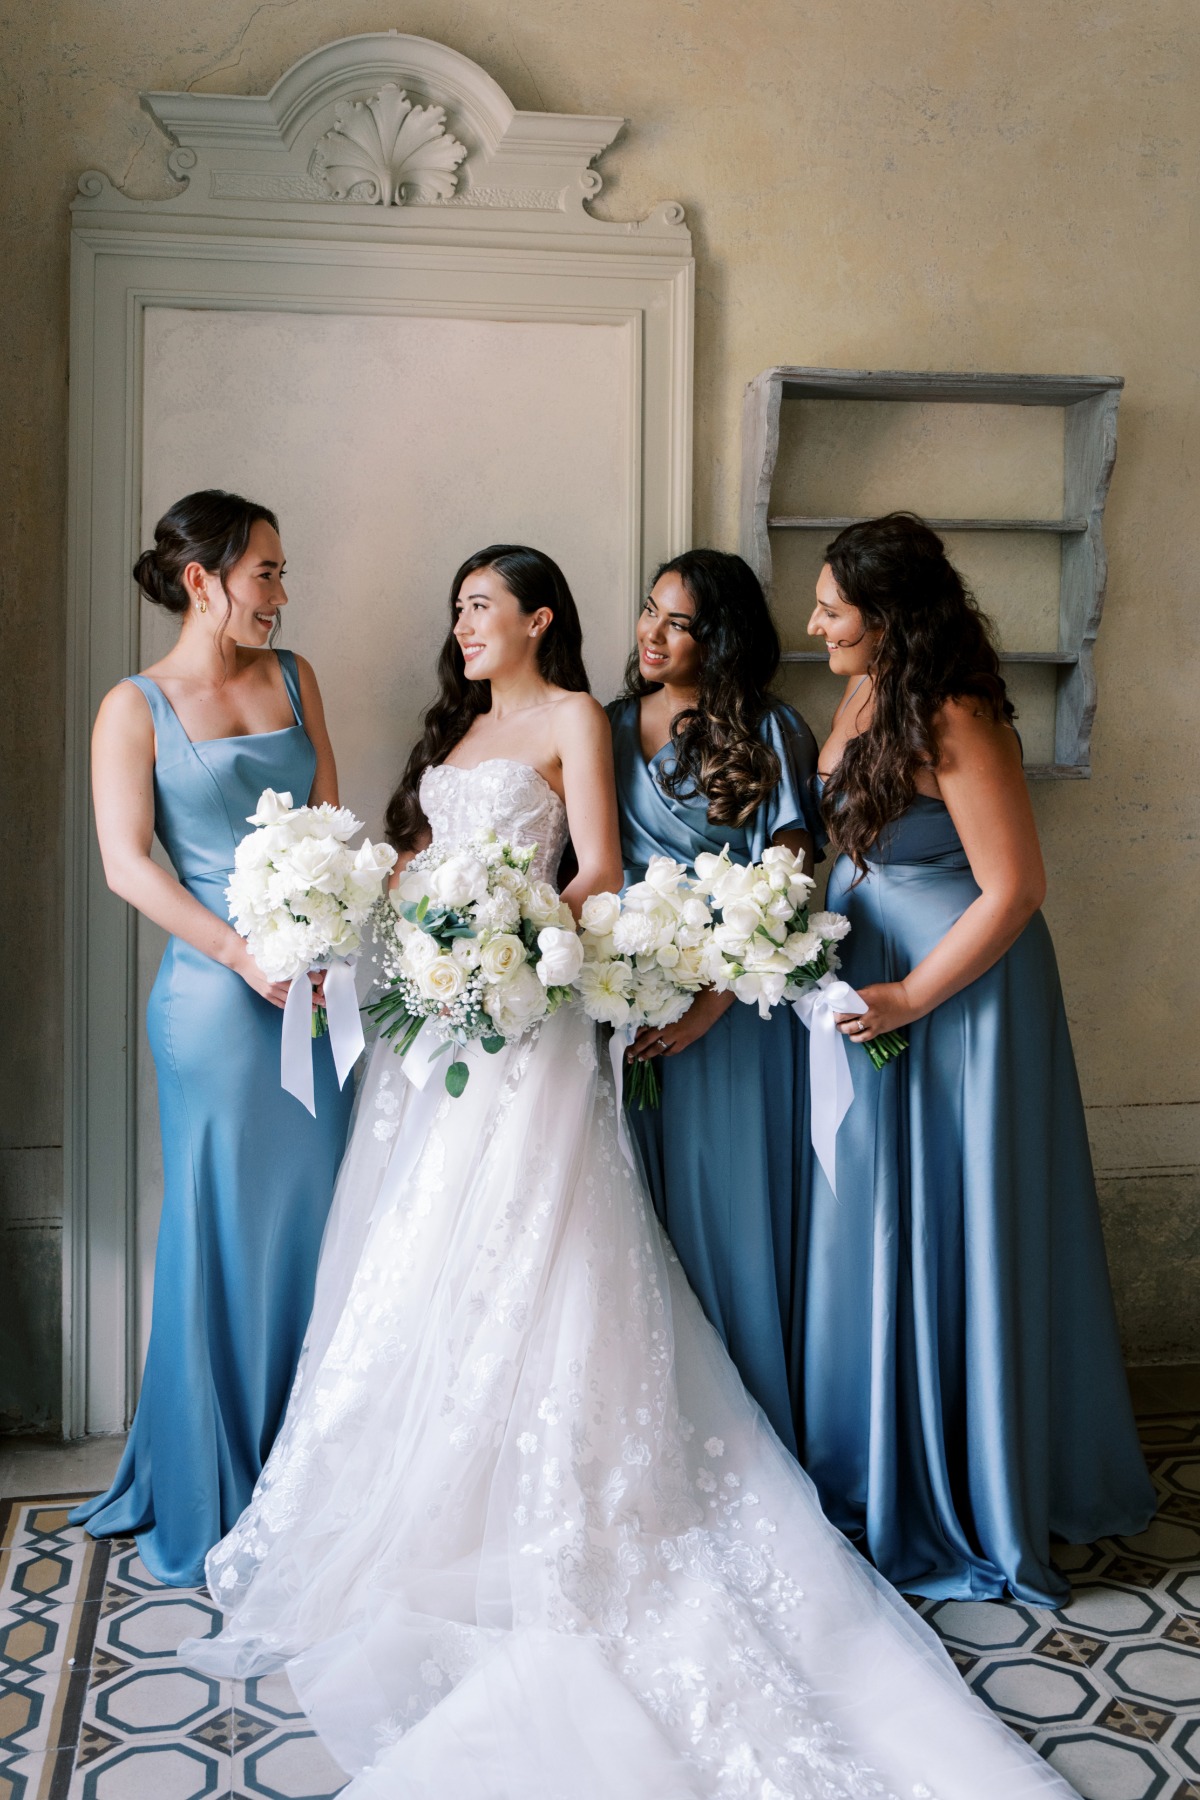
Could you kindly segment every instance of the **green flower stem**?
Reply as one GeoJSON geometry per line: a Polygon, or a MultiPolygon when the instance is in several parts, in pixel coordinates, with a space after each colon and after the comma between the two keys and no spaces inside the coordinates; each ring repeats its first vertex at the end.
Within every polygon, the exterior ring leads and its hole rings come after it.
{"type": "Polygon", "coordinates": [[[875,1068],[882,1069],[887,1063],[900,1055],[908,1046],[908,1041],[900,1032],[888,1032],[869,1042],[864,1047],[875,1068]]]}
{"type": "Polygon", "coordinates": [[[635,1059],[632,1063],[626,1064],[624,1080],[624,1103],[627,1109],[636,1105],[638,1111],[661,1108],[661,1085],[655,1059],[635,1059]]]}
{"type": "Polygon", "coordinates": [[[311,1034],[312,1038],[316,1039],[326,1034],[328,1030],[328,1023],[326,1009],[322,1006],[313,1009],[312,1015],[311,1034]]]}

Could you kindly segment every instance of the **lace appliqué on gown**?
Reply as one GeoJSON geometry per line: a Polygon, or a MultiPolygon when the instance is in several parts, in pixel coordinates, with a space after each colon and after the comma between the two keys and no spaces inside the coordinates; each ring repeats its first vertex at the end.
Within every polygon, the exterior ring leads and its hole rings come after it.
{"type": "MultiPolygon", "coordinates": [[[[228,1618],[220,1638],[187,1646],[189,1661],[215,1673],[250,1675],[285,1661],[297,1695],[339,1762],[358,1775],[346,1792],[356,1800],[429,1797],[620,1800],[1009,1800],[1070,1791],[971,1697],[930,1632],[823,1519],[810,1483],[768,1428],[694,1298],[618,1145],[613,1084],[592,1025],[570,1005],[494,1057],[481,1057],[461,1098],[407,1083],[389,1045],[377,1043],[357,1101],[357,1123],[338,1184],[305,1353],[284,1427],[245,1515],[208,1559],[209,1587],[228,1618]]],[[[558,866],[566,810],[532,769],[496,763],[427,772],[421,798],[438,842],[458,843],[483,828],[539,846],[537,878],[558,866]]]]}

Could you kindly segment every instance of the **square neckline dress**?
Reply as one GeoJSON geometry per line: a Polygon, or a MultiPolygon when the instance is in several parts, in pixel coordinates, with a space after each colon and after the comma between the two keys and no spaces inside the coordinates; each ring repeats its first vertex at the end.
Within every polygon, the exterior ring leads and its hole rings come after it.
{"type": "MultiPolygon", "coordinates": [[[[170,1585],[201,1585],[205,1556],[244,1510],[283,1417],[310,1311],[319,1249],[349,1123],[353,1086],[340,1092],[327,1036],[313,1043],[316,1118],[280,1086],[281,1013],[238,975],[183,941],[171,936],[149,998],[145,1023],[156,1069],[164,1170],[164,1193],[155,1264],[152,1328],[138,1405],[119,1469],[108,1492],[71,1513],[94,1536],[136,1536],[143,1561],[154,1578],[170,1585]]],[[[305,729],[296,659],[285,649],[276,653],[295,722],[276,731],[192,741],[158,683],[143,675],[128,677],[148,701],[155,728],[155,832],[184,888],[219,918],[228,919],[225,891],[237,848],[264,787],[287,792],[306,803],[316,774],[317,755],[305,729]]]]}

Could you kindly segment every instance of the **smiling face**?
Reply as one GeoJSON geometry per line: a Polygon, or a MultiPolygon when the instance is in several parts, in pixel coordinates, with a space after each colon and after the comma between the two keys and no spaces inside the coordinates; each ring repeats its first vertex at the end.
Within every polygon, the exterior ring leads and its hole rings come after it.
{"type": "Polygon", "coordinates": [[[453,633],[463,655],[467,679],[492,681],[515,677],[536,666],[539,640],[554,618],[548,607],[527,614],[495,568],[485,567],[470,573],[464,580],[457,595],[453,633]]]}
{"type": "Polygon", "coordinates": [[[658,579],[643,605],[636,627],[639,671],[645,679],[675,690],[693,691],[698,688],[703,651],[691,629],[696,606],[679,574],[669,570],[658,579]]]}
{"type": "Polygon", "coordinates": [[[257,649],[267,644],[281,608],[289,601],[283,584],[284,556],[279,535],[269,522],[259,519],[252,525],[246,550],[222,585],[219,575],[205,571],[198,563],[189,564],[184,572],[184,583],[192,603],[207,602],[208,612],[199,620],[239,645],[257,649]]]}
{"type": "Polygon", "coordinates": [[[881,628],[868,628],[860,611],[844,599],[829,566],[825,563],[816,584],[816,605],[807,626],[807,635],[824,640],[831,672],[848,677],[865,674],[871,668],[876,648],[882,635],[881,628]]]}

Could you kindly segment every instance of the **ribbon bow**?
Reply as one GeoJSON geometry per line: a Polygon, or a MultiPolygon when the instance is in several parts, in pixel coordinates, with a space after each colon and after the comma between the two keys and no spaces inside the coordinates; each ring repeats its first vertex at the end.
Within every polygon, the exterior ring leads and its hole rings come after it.
{"type": "MultiPolygon", "coordinates": [[[[315,1118],[316,1114],[312,1057],[312,991],[308,970],[292,978],[285,1006],[281,1037],[281,1085],[302,1103],[315,1118]]],[[[341,1088],[365,1046],[354,976],[355,958],[342,958],[315,967],[327,969],[323,995],[329,1034],[339,1084],[341,1088]]]]}
{"type": "Polygon", "coordinates": [[[835,1022],[838,1014],[864,1015],[869,1009],[856,991],[846,982],[826,972],[815,985],[793,1002],[793,1009],[809,1032],[810,1104],[811,1109],[810,1136],[817,1158],[836,1199],[835,1160],[837,1131],[854,1098],[853,1082],[844,1039],[835,1022]]]}

